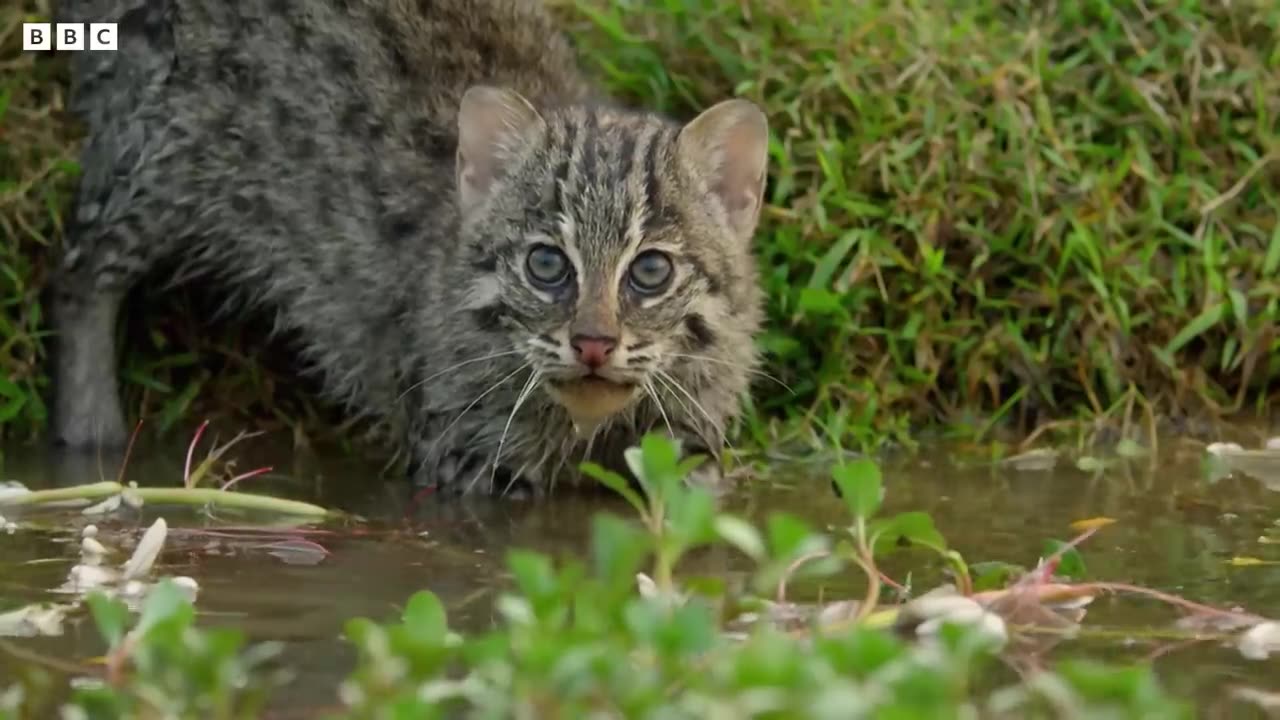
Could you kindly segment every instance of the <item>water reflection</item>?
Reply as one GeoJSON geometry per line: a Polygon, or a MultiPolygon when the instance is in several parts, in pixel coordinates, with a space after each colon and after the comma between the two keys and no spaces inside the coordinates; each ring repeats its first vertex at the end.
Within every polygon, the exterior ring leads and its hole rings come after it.
{"type": "MultiPolygon", "coordinates": [[[[239,457],[240,470],[272,463],[279,471],[270,478],[251,480],[258,489],[319,502],[361,515],[368,522],[309,537],[325,549],[321,557],[299,557],[204,532],[211,523],[195,514],[165,511],[174,532],[160,572],[192,576],[201,584],[198,606],[205,623],[235,625],[257,639],[284,640],[298,678],[280,701],[327,699],[352,662],[349,649],[339,638],[343,621],[355,615],[389,619],[415,590],[431,589],[449,605],[453,624],[475,630],[491,623],[491,599],[504,583],[503,553],[513,545],[578,557],[586,550],[591,513],[605,509],[623,513],[624,505],[601,493],[564,494],[551,501],[460,501],[413,497],[403,485],[381,479],[378,467],[350,460],[304,460],[257,445],[239,457]]],[[[1090,577],[1140,584],[1227,607],[1237,603],[1265,616],[1280,616],[1280,566],[1232,567],[1233,556],[1280,557],[1280,547],[1257,542],[1279,515],[1280,494],[1247,477],[1207,481],[1194,450],[1169,449],[1156,464],[1143,459],[1090,474],[1065,466],[1036,473],[989,465],[963,467],[943,454],[885,465],[886,511],[923,510],[931,514],[942,533],[969,561],[1002,560],[1033,566],[1047,538],[1068,539],[1072,521],[1104,515],[1117,520],[1083,547],[1090,577]]],[[[1136,639],[1131,642],[1075,641],[1057,648],[1099,657],[1152,658],[1174,688],[1199,695],[1208,704],[1227,683],[1273,683],[1274,662],[1248,663],[1232,650],[1202,645],[1173,650],[1136,639]]],[[[0,608],[47,598],[76,560],[74,526],[63,512],[51,526],[0,538],[0,608]]],[[[768,480],[754,480],[727,497],[731,507],[756,520],[783,509],[819,527],[843,523],[843,510],[818,462],[772,469],[768,480]]],[[[114,476],[120,458],[61,456],[18,450],[5,455],[4,475],[34,488],[63,486],[114,476]]],[[[1090,608],[1087,625],[1135,630],[1176,620],[1176,612],[1151,602],[1102,598],[1090,608]]],[[[135,450],[126,478],[144,484],[179,483],[186,448],[135,450]]],[[[24,641],[28,646],[62,656],[87,657],[102,651],[96,633],[86,623],[75,623],[63,637],[24,641]]],[[[912,553],[884,563],[889,575],[904,579],[908,570],[917,591],[944,579],[938,563],[926,555],[912,553]]],[[[697,558],[698,569],[737,578],[744,568],[735,555],[718,553],[697,558]]],[[[822,587],[825,596],[857,591],[856,578],[822,587]]],[[[151,511],[104,525],[142,528],[153,516],[151,511]]]]}

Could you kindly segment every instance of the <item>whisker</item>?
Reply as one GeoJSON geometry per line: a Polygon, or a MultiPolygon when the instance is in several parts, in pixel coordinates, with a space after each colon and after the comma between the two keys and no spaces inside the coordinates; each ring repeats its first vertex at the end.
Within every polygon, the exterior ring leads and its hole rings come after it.
{"type": "MultiPolygon", "coordinates": [[[[671,394],[673,398],[679,405],[681,410],[685,416],[694,416],[692,410],[679,395],[675,394],[672,390],[671,394]]],[[[654,378],[662,382],[663,387],[670,391],[671,391],[670,383],[663,377],[659,376],[655,370],[654,378]]]]}
{"type": "Polygon", "coordinates": [[[600,433],[602,425],[597,425],[592,431],[587,440],[583,455],[583,461],[590,461],[596,439],[600,433]]]}
{"type": "Polygon", "coordinates": [[[653,387],[651,382],[647,380],[641,386],[653,401],[658,410],[661,415],[670,435],[675,436],[675,432],[666,412],[656,391],[653,387]]]}
{"type": "Polygon", "coordinates": [[[468,404],[450,424],[441,432],[437,436],[439,439],[445,437],[449,431],[460,421],[463,416],[482,399],[497,389],[507,381],[518,373],[530,367],[531,363],[526,362],[490,386],[483,392],[468,404]]]}
{"type": "Polygon", "coordinates": [[[523,476],[528,467],[528,462],[520,466],[512,473],[507,485],[503,490],[499,497],[505,497],[514,486],[517,480],[523,476]]]}
{"type": "Polygon", "coordinates": [[[466,365],[516,354],[521,352],[518,350],[509,350],[466,360],[446,368],[410,385],[406,390],[397,397],[397,401],[401,400],[411,392],[426,383],[440,376],[458,369],[466,365]]]}
{"type": "Polygon", "coordinates": [[[726,432],[712,417],[690,392],[681,385],[675,378],[665,371],[654,369],[655,376],[683,394],[699,411],[720,437],[718,439],[736,453],[734,446],[728,441],[726,432]]]}
{"type": "Polygon", "coordinates": [[[536,368],[531,374],[517,397],[504,428],[493,459],[492,464],[490,483],[491,489],[496,479],[496,475],[501,458],[504,443],[515,416],[535,388],[541,374],[536,368]]]}
{"type": "Polygon", "coordinates": [[[794,395],[796,392],[788,385],[776,377],[766,372],[748,367],[744,365],[706,356],[677,353],[668,353],[669,356],[686,359],[702,361],[719,364],[742,370],[750,374],[762,377],[776,383],[794,395]]]}

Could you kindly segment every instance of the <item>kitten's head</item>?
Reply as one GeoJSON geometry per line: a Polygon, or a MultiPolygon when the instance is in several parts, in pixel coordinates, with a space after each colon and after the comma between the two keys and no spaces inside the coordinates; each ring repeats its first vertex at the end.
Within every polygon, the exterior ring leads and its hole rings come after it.
{"type": "Polygon", "coordinates": [[[712,412],[732,413],[755,359],[751,338],[760,324],[760,290],[750,246],[762,203],[767,157],[767,122],[762,112],[748,100],[723,101],[681,127],[657,116],[596,107],[573,106],[540,112],[516,92],[477,86],[466,93],[460,105],[457,177],[463,244],[477,275],[470,279],[465,305],[512,344],[537,371],[538,381],[580,426],[593,427],[638,399],[663,387],[674,393],[681,377],[718,378],[734,403],[718,402],[712,412]]]}

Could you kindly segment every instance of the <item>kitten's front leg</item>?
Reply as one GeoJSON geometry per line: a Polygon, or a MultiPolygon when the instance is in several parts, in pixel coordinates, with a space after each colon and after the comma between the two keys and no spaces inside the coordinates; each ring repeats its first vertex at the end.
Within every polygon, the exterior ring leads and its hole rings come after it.
{"type": "Polygon", "coordinates": [[[517,500],[535,495],[536,483],[501,463],[495,471],[491,455],[481,450],[458,447],[440,448],[426,440],[414,440],[412,444],[411,461],[408,470],[409,479],[416,488],[435,488],[439,494],[452,496],[475,495],[497,495],[517,500]]]}

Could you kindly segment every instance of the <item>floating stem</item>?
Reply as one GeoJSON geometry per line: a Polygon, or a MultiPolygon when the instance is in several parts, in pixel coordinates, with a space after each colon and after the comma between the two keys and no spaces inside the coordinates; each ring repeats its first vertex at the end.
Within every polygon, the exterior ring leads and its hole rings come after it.
{"type": "Polygon", "coordinates": [[[275,512],[285,514],[318,517],[334,516],[339,513],[310,503],[261,495],[208,488],[130,488],[116,482],[107,481],[73,487],[34,491],[0,498],[0,507],[28,506],[73,501],[92,501],[127,492],[147,503],[187,505],[201,505],[212,504],[230,508],[275,512]]]}

